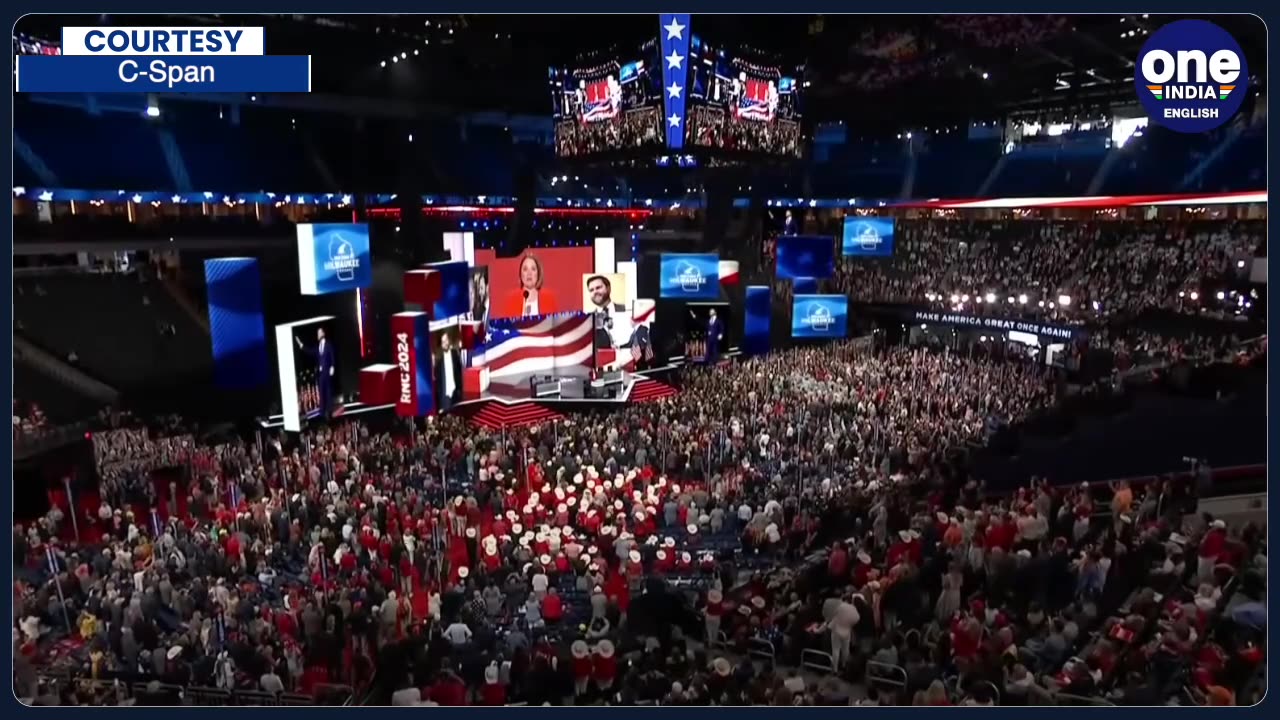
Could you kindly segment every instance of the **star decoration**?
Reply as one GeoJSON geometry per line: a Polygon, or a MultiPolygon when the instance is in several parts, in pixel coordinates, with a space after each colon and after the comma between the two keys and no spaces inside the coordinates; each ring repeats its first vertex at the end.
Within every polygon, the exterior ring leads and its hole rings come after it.
{"type": "Polygon", "coordinates": [[[682,39],[682,33],[685,28],[685,26],[679,24],[677,18],[673,16],[669,25],[663,26],[667,33],[667,39],[682,39]]]}
{"type": "Polygon", "coordinates": [[[672,115],[668,117],[669,126],[679,128],[680,126],[681,119],[679,115],[673,113],[672,115]]]}
{"type": "Polygon", "coordinates": [[[668,63],[668,69],[682,69],[682,63],[685,58],[679,54],[676,50],[673,49],[672,54],[665,58],[668,63]]]}
{"type": "Polygon", "coordinates": [[[673,81],[671,85],[667,89],[670,98],[674,98],[677,99],[681,97],[682,90],[683,88],[677,83],[673,81]]]}

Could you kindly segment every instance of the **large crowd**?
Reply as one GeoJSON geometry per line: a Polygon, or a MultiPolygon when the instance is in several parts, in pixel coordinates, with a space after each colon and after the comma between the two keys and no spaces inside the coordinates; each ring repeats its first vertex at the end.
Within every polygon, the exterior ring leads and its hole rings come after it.
{"type": "MultiPolygon", "coordinates": [[[[286,437],[195,446],[186,458],[190,480],[163,501],[111,492],[70,531],[61,511],[14,529],[16,681],[20,697],[60,702],[40,673],[69,671],[84,679],[151,683],[126,701],[147,704],[176,703],[175,687],[321,695],[333,685],[351,686],[358,697],[391,704],[847,704],[863,686],[867,702],[921,704],[1047,702],[1072,695],[1163,700],[1176,676],[1211,699],[1244,692],[1259,659],[1256,609],[1264,547],[1256,528],[1185,530],[1189,491],[1174,482],[1140,493],[1122,485],[1104,493],[1033,481],[1014,496],[995,500],[964,470],[964,451],[994,429],[1053,405],[1053,384],[1042,367],[901,348],[876,351],[852,344],[785,351],[753,360],[684,372],[678,397],[501,433],[476,430],[454,416],[382,427],[347,420],[286,437]],[[816,659],[829,668],[818,680],[797,668],[816,659]],[[1168,672],[1134,673],[1140,658],[1168,672]]],[[[117,684],[63,686],[64,702],[121,702],[117,684]]],[[[123,439],[107,446],[113,463],[131,446],[151,461],[165,444],[123,439]]]]}
{"type": "Polygon", "coordinates": [[[894,256],[882,262],[856,258],[842,258],[834,284],[837,291],[848,293],[855,301],[930,305],[979,313],[1030,314],[1075,323],[1133,314],[1153,307],[1192,314],[1218,306],[1228,317],[1255,299],[1216,295],[1216,290],[1246,275],[1263,238],[1261,222],[1059,222],[1032,220],[992,221],[926,220],[899,222],[894,256]]]}

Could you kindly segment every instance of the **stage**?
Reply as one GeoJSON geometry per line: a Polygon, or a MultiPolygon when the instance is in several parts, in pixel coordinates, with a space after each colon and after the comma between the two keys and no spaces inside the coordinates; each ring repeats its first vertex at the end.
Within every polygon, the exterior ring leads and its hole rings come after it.
{"type": "MultiPolygon", "coordinates": [[[[511,375],[490,383],[483,391],[469,395],[464,393],[461,400],[444,409],[443,413],[463,416],[478,426],[494,429],[515,427],[564,418],[566,413],[621,406],[630,403],[651,401],[677,395],[678,391],[674,387],[651,376],[661,377],[676,369],[678,365],[671,364],[641,372],[617,371],[592,380],[586,368],[547,380],[546,372],[511,375]]],[[[343,404],[332,418],[354,417],[379,412],[394,412],[395,404],[373,405],[353,402],[343,404]]],[[[263,429],[283,428],[283,416],[278,414],[258,421],[263,429]]]]}

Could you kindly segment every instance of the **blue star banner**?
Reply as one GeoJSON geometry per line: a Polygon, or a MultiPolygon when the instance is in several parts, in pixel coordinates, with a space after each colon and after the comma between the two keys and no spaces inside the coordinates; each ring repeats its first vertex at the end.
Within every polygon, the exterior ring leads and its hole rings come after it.
{"type": "Polygon", "coordinates": [[[663,61],[664,108],[667,148],[678,149],[683,148],[686,99],[685,95],[688,75],[688,56],[690,48],[690,14],[661,14],[660,19],[660,44],[663,61]]]}

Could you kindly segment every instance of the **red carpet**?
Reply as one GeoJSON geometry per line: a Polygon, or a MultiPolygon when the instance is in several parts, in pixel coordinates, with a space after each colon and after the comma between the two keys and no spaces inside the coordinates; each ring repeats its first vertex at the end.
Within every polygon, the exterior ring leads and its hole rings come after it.
{"type": "Polygon", "coordinates": [[[637,378],[631,390],[630,401],[635,402],[641,402],[657,400],[678,395],[678,391],[673,387],[664,383],[648,378],[637,378]]]}
{"type": "Polygon", "coordinates": [[[505,427],[512,428],[544,423],[553,420],[563,419],[564,416],[538,403],[528,402],[511,405],[496,401],[489,401],[482,403],[470,404],[458,409],[458,413],[466,416],[472,425],[490,430],[499,430],[505,427]]]}

